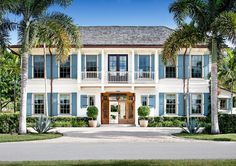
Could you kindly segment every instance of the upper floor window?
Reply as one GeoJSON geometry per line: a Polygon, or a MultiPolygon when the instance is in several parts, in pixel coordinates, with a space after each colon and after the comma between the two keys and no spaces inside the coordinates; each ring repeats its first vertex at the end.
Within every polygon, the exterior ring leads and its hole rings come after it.
{"type": "Polygon", "coordinates": [[[148,106],[148,96],[144,95],[146,96],[141,96],[141,102],[142,106],[148,106]]]}
{"type": "Polygon", "coordinates": [[[70,78],[70,56],[67,61],[63,64],[60,64],[60,78],[70,78]]]}
{"type": "Polygon", "coordinates": [[[202,56],[196,55],[198,56],[193,55],[195,56],[192,56],[191,60],[192,68],[192,78],[202,78],[202,56]]]}
{"type": "Polygon", "coordinates": [[[202,112],[202,95],[200,94],[192,94],[191,97],[191,102],[192,108],[191,111],[192,109],[192,114],[201,114],[202,112]]]}
{"type": "Polygon", "coordinates": [[[34,97],[34,114],[44,114],[44,95],[42,94],[35,94],[34,97]]]}
{"type": "Polygon", "coordinates": [[[227,99],[220,99],[220,109],[223,110],[227,110],[228,108],[226,107],[228,107],[227,103],[227,99]]]}
{"type": "Polygon", "coordinates": [[[97,55],[87,55],[86,58],[86,76],[84,77],[89,78],[97,78],[98,74],[97,76],[98,66],[98,59],[97,55]]]}
{"type": "Polygon", "coordinates": [[[60,94],[60,114],[70,114],[70,95],[68,94],[60,94]]]}
{"type": "Polygon", "coordinates": [[[34,63],[33,61],[34,65],[34,73],[33,71],[34,75],[34,78],[44,78],[44,56],[36,55],[34,57],[33,55],[34,63]]]}
{"type": "Polygon", "coordinates": [[[139,55],[139,71],[143,72],[147,72],[151,71],[150,55],[139,55]]]}
{"type": "Polygon", "coordinates": [[[167,64],[165,68],[165,72],[166,78],[176,78],[176,66],[175,66],[171,64],[167,64]]]}
{"type": "Polygon", "coordinates": [[[176,114],[176,95],[174,94],[166,94],[166,114],[176,114]]]}

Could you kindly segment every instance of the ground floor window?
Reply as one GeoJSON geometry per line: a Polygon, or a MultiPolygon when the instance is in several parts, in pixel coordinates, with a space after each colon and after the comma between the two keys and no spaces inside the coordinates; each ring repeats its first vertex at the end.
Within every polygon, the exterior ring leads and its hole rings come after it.
{"type": "Polygon", "coordinates": [[[70,114],[70,95],[68,94],[60,94],[60,114],[70,114]]]}
{"type": "Polygon", "coordinates": [[[174,94],[166,94],[166,114],[176,114],[176,95],[174,94]]]}
{"type": "Polygon", "coordinates": [[[227,110],[228,109],[227,104],[227,99],[220,99],[220,109],[223,110],[227,110]]]}
{"type": "Polygon", "coordinates": [[[201,114],[202,112],[202,95],[200,94],[192,94],[191,97],[192,112],[192,114],[201,114]]]}
{"type": "Polygon", "coordinates": [[[88,102],[89,106],[95,106],[95,96],[88,96],[88,102]]]}
{"type": "Polygon", "coordinates": [[[144,95],[146,96],[142,95],[144,96],[141,96],[141,102],[142,106],[148,106],[148,96],[144,95]]]}
{"type": "Polygon", "coordinates": [[[34,114],[44,114],[44,95],[42,94],[35,94],[34,97],[34,114]]]}

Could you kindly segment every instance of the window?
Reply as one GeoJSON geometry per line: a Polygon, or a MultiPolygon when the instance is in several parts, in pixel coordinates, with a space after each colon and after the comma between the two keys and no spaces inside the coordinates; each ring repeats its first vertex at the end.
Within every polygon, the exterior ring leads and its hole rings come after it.
{"type": "Polygon", "coordinates": [[[35,94],[34,97],[34,114],[44,114],[44,95],[42,94],[35,94]]]}
{"type": "Polygon", "coordinates": [[[141,96],[141,102],[142,106],[148,106],[148,96],[141,96]]]}
{"type": "Polygon", "coordinates": [[[144,72],[149,72],[151,70],[150,61],[150,55],[139,55],[139,71],[144,72]]]}
{"type": "Polygon", "coordinates": [[[88,96],[88,100],[89,106],[94,106],[95,104],[95,96],[88,96]]]}
{"type": "Polygon", "coordinates": [[[63,64],[60,64],[60,78],[70,78],[70,56],[67,61],[63,64]]]}
{"type": "Polygon", "coordinates": [[[166,97],[166,114],[176,114],[176,95],[174,94],[167,94],[166,97]]]}
{"type": "Polygon", "coordinates": [[[168,64],[167,65],[165,69],[166,69],[166,73],[165,71],[166,74],[166,78],[176,78],[176,67],[174,65],[168,64]]]}
{"type": "Polygon", "coordinates": [[[201,114],[202,110],[201,112],[202,108],[202,95],[200,94],[192,94],[191,100],[192,108],[192,114],[201,114]]]}
{"type": "Polygon", "coordinates": [[[223,110],[227,110],[228,109],[227,106],[227,99],[220,99],[220,109],[223,110]]]}
{"type": "Polygon", "coordinates": [[[97,78],[97,70],[98,66],[97,65],[97,55],[87,55],[86,58],[86,77],[89,78],[97,78]]]}
{"type": "Polygon", "coordinates": [[[33,58],[34,60],[34,78],[44,78],[44,56],[37,55],[32,57],[35,57],[33,58]]]}
{"type": "Polygon", "coordinates": [[[192,78],[202,78],[202,56],[192,56],[191,62],[192,60],[191,64],[192,62],[192,78]]]}
{"type": "Polygon", "coordinates": [[[70,95],[68,94],[60,94],[60,114],[70,114],[70,95]]]}

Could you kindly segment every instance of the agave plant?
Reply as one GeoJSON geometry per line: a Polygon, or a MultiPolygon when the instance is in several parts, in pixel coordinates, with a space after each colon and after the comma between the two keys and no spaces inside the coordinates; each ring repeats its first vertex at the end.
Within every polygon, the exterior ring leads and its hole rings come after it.
{"type": "Polygon", "coordinates": [[[194,134],[199,133],[199,130],[201,126],[199,122],[195,119],[190,119],[189,123],[186,123],[186,128],[184,127],[182,128],[184,132],[191,134],[194,134]]]}
{"type": "Polygon", "coordinates": [[[51,128],[52,130],[51,124],[51,120],[46,116],[41,115],[36,122],[34,129],[35,130],[39,133],[41,134],[42,133],[47,133],[51,128]]]}

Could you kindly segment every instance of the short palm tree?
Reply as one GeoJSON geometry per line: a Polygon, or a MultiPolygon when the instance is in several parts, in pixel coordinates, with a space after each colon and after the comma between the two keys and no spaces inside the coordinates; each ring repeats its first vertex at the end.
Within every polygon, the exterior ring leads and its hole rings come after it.
{"type": "Polygon", "coordinates": [[[208,45],[211,52],[212,57],[211,74],[211,120],[212,124],[211,131],[212,133],[216,134],[220,133],[218,121],[218,115],[217,92],[217,86],[218,82],[217,77],[218,66],[217,63],[221,48],[224,44],[224,40],[226,39],[230,40],[235,43],[236,39],[235,31],[236,27],[236,23],[235,19],[236,15],[235,11],[236,9],[236,4],[234,0],[177,0],[170,5],[169,11],[174,14],[174,18],[178,25],[185,23],[186,18],[190,18],[191,22],[194,23],[194,27],[200,31],[207,39],[208,45]],[[227,23],[227,29],[225,26],[227,23]]]}
{"type": "MultiPolygon", "coordinates": [[[[19,134],[25,134],[26,132],[26,88],[28,77],[27,79],[28,67],[28,56],[31,49],[35,44],[35,40],[38,40],[38,29],[44,25],[49,29],[52,25],[46,20],[61,19],[61,17],[55,17],[47,13],[48,8],[54,5],[58,5],[64,7],[65,7],[71,4],[72,0],[29,0],[19,1],[17,0],[14,2],[15,8],[10,11],[15,14],[21,18],[17,28],[18,30],[19,41],[22,45],[21,50],[22,57],[21,78],[21,108],[20,115],[19,134]]],[[[61,49],[62,47],[67,48],[69,43],[65,42],[61,43],[57,43],[56,48],[56,54],[58,54],[58,57],[66,57],[69,53],[70,48],[68,49],[61,49]]],[[[61,34],[65,41],[69,41],[69,34],[65,33],[61,34]]],[[[74,36],[75,38],[78,36],[74,36]]]]}
{"type": "Polygon", "coordinates": [[[236,54],[235,54],[228,48],[227,50],[226,48],[227,55],[221,61],[219,67],[218,78],[219,76],[219,81],[222,85],[223,86],[230,90],[231,94],[231,107],[230,109],[232,114],[233,104],[233,90],[236,85],[236,54]]]}
{"type": "MultiPolygon", "coordinates": [[[[199,41],[203,41],[204,38],[200,31],[194,27],[193,23],[189,24],[187,24],[183,25],[173,33],[170,36],[166,41],[164,45],[163,54],[162,58],[165,64],[169,61],[171,61],[174,65],[176,60],[178,52],[184,49],[183,60],[182,64],[183,66],[183,90],[184,96],[183,94],[184,108],[184,112],[186,112],[187,117],[187,121],[189,124],[189,113],[186,103],[188,104],[189,87],[187,82],[187,95],[186,93],[186,76],[185,71],[186,55],[189,48],[189,54],[191,49],[191,48],[195,46],[199,41]]],[[[187,79],[188,80],[189,80],[189,76],[188,74],[187,79]]]]}

